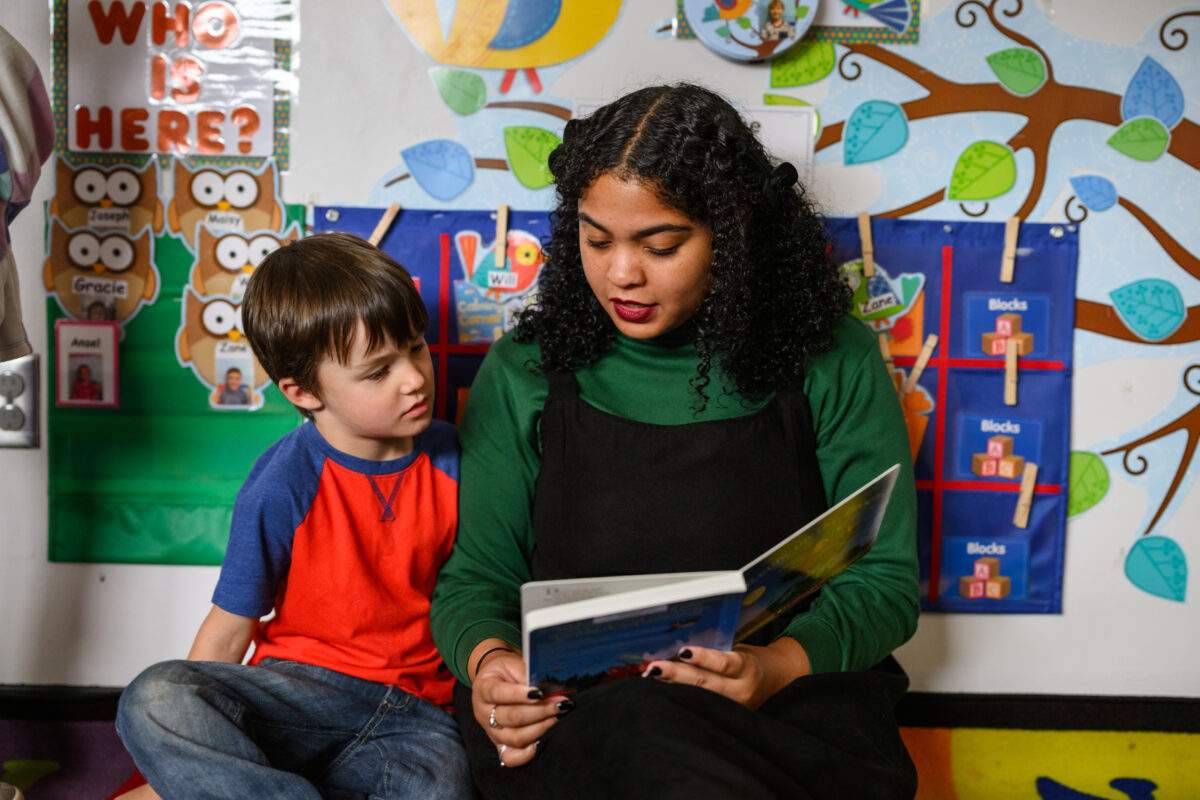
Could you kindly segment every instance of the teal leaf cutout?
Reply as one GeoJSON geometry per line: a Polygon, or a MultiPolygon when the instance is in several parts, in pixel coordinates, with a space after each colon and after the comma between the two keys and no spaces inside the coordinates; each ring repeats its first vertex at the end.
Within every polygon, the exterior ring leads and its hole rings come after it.
{"type": "Polygon", "coordinates": [[[1169,538],[1158,536],[1142,537],[1136,542],[1125,562],[1125,575],[1135,586],[1150,594],[1181,602],[1185,599],[1187,580],[1187,569],[1186,558],[1180,546],[1169,538]]]}
{"type": "Polygon", "coordinates": [[[1070,178],[1070,182],[1080,202],[1090,210],[1099,212],[1107,210],[1117,202],[1118,196],[1114,184],[1109,180],[1100,176],[1092,175],[1083,175],[1070,178]]]}
{"type": "Polygon", "coordinates": [[[871,100],[861,104],[853,111],[845,124],[843,132],[844,139],[843,156],[846,165],[867,163],[885,158],[900,150],[907,141],[908,129],[904,113],[897,104],[881,100],[871,100]]]}
{"type": "Polygon", "coordinates": [[[836,64],[836,52],[832,41],[819,41],[817,42],[802,42],[788,49],[785,53],[771,61],[771,72],[770,87],[775,88],[786,88],[814,83],[824,78],[832,72],[836,64]]]}
{"type": "Polygon", "coordinates": [[[562,141],[551,132],[542,128],[513,126],[504,128],[504,134],[507,156],[511,170],[520,183],[529,189],[540,189],[553,183],[553,178],[549,170],[547,162],[550,154],[562,141]]]}
{"type": "Polygon", "coordinates": [[[1184,112],[1184,97],[1182,89],[1174,77],[1154,59],[1147,55],[1142,62],[1126,90],[1121,107],[1122,119],[1127,120],[1146,116],[1155,118],[1168,130],[1172,128],[1182,119],[1184,112]]]}
{"type": "Polygon", "coordinates": [[[714,4],[705,8],[704,13],[702,18],[702,22],[711,22],[717,20],[719,17],[719,11],[716,5],[714,4]]]}
{"type": "Polygon", "coordinates": [[[487,89],[482,77],[472,72],[446,67],[435,67],[430,70],[432,77],[442,99],[451,110],[460,115],[470,115],[482,108],[487,101],[487,89]]]}
{"type": "Polygon", "coordinates": [[[727,23],[715,29],[714,33],[724,38],[730,38],[731,33],[727,23]]]}
{"type": "Polygon", "coordinates": [[[1098,504],[1106,495],[1110,487],[1110,477],[1106,466],[1102,458],[1094,453],[1083,451],[1075,451],[1070,454],[1069,470],[1068,517],[1073,517],[1086,511],[1098,504]]]}
{"type": "Polygon", "coordinates": [[[1116,310],[1123,323],[1138,336],[1147,341],[1159,341],[1166,338],[1182,325],[1187,313],[1183,298],[1178,288],[1170,282],[1161,279],[1149,278],[1130,283],[1109,293],[1116,310]]]}
{"type": "Polygon", "coordinates": [[[1124,123],[1107,141],[1110,146],[1125,155],[1140,161],[1153,161],[1161,157],[1169,145],[1170,135],[1164,124],[1154,117],[1140,117],[1124,123]]]}
{"type": "Polygon", "coordinates": [[[993,141],[982,140],[969,145],[959,157],[954,167],[948,191],[948,199],[963,201],[988,200],[1004,194],[1014,185],[1016,177],[1016,165],[1011,149],[1004,145],[993,141]]]}
{"type": "Polygon", "coordinates": [[[1045,83],[1047,76],[1046,64],[1040,54],[1029,48],[1018,47],[999,51],[990,55],[986,59],[993,72],[1004,86],[1015,95],[1024,96],[1034,93],[1045,83]]]}
{"type": "Polygon", "coordinates": [[[425,142],[401,151],[401,156],[414,179],[422,189],[437,200],[448,201],[459,195],[472,183],[474,175],[474,161],[464,146],[452,140],[439,139],[425,142]]]}

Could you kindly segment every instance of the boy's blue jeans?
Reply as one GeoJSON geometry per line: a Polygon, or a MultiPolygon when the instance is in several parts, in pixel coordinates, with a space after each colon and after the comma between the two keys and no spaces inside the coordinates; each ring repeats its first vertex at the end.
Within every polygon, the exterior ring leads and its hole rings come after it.
{"type": "Polygon", "coordinates": [[[121,695],[116,728],[142,774],[164,798],[349,798],[472,798],[473,794],[464,748],[454,718],[437,707],[398,688],[291,661],[267,659],[255,666],[214,662],[170,661],[152,666],[136,678],[121,695]]]}

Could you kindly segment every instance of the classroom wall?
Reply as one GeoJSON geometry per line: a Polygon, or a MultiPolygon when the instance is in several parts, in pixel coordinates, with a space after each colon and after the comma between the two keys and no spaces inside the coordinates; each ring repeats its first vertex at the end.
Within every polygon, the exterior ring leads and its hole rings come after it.
{"type": "MultiPolygon", "coordinates": [[[[1123,469],[1119,457],[1106,460],[1112,484],[1101,505],[1068,521],[1061,615],[924,614],[917,635],[897,653],[918,691],[1200,696],[1200,606],[1194,596],[1171,600],[1139,588],[1127,576],[1126,563],[1179,464],[1187,462],[1196,432],[1183,427],[1165,441],[1155,472],[1141,479],[1123,469]]],[[[185,655],[194,631],[206,612],[217,568],[47,563],[47,451],[0,448],[0,684],[124,685],[147,663],[185,655]]],[[[414,45],[381,0],[308,1],[301,4],[298,96],[293,107],[291,166],[281,185],[285,202],[379,204],[389,199],[381,180],[401,163],[398,152],[414,143],[463,133],[425,75],[432,62],[414,45]]],[[[1071,449],[1097,452],[1162,428],[1192,407],[1180,378],[1200,357],[1195,341],[1167,347],[1113,339],[1077,331],[1071,449]]],[[[608,98],[647,82],[697,79],[741,102],[760,103],[767,88],[767,67],[724,62],[699,43],[657,38],[651,32],[675,12],[672,0],[626,0],[614,27],[599,45],[566,65],[542,70],[546,96],[564,101],[608,98]]],[[[1161,0],[1134,4],[1117,0],[1042,0],[1022,8],[1044,39],[1058,42],[1059,82],[1100,85],[1120,94],[1129,74],[1096,74],[1070,62],[1071,45],[1090,42],[1114,63],[1152,39],[1165,15],[1200,7],[1161,0]]],[[[901,205],[905,181],[919,179],[925,156],[917,149],[908,161],[917,178],[894,166],[847,166],[819,151],[813,189],[830,213],[880,212],[901,205]]],[[[1100,301],[1112,287],[1101,277],[1123,270],[1133,278],[1172,272],[1188,305],[1199,303],[1200,280],[1188,280],[1140,227],[1122,233],[1132,254],[1118,265],[1109,264],[1101,226],[1130,225],[1111,211],[1100,226],[1083,227],[1078,295],[1100,301]]],[[[12,225],[13,247],[20,272],[25,323],[37,353],[47,352],[45,298],[39,277],[43,255],[41,205],[49,196],[50,180],[42,179],[34,204],[12,225]]],[[[1200,254],[1200,234],[1195,225],[1198,170],[1168,155],[1153,166],[1159,196],[1137,198],[1163,220],[1192,219],[1170,231],[1186,252],[1200,254]]],[[[954,22],[956,3],[923,2],[921,44],[895,52],[929,64],[960,57],[971,32],[954,22]]],[[[1176,496],[1154,530],[1197,560],[1200,507],[1195,462],[1184,467],[1176,496]]],[[[6,0],[0,21],[34,55],[49,86],[52,69],[46,0],[6,0]]],[[[796,92],[830,119],[845,119],[843,95],[858,89],[833,77],[796,92]]],[[[1192,106],[1200,96],[1200,42],[1179,53],[1163,52],[1192,106]]],[[[1060,174],[1028,218],[1033,221],[1062,221],[1065,178],[1060,174]]],[[[917,218],[967,220],[955,203],[942,203],[921,211],[917,218]]],[[[922,123],[927,148],[930,130],[952,130],[961,120],[949,116],[922,123]]],[[[999,220],[1013,213],[1021,198],[997,204],[984,219],[999,220]]],[[[486,207],[511,198],[479,195],[457,207],[486,207]]],[[[1200,37],[1200,20],[1193,15],[1180,25],[1200,37]]],[[[982,138],[994,118],[978,115],[982,138]]],[[[406,207],[421,207],[420,197],[404,196],[406,207]]]]}

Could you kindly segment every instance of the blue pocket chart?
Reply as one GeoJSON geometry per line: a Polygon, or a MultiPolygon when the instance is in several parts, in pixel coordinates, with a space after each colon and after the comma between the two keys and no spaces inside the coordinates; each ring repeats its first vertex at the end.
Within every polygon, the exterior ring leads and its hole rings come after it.
{"type": "Polygon", "coordinates": [[[913,449],[918,493],[918,541],[924,610],[994,613],[1060,613],[1063,551],[1067,506],[1072,361],[1078,233],[1074,226],[1036,223],[1020,225],[1012,283],[1001,282],[1005,224],[985,222],[943,222],[876,218],[871,220],[875,268],[892,286],[920,286],[918,297],[896,296],[895,308],[869,314],[870,287],[882,281],[863,277],[862,252],[857,219],[830,219],[827,226],[835,243],[834,258],[855,290],[860,319],[886,339],[901,381],[909,375],[928,336],[936,333],[937,343],[912,392],[899,391],[913,449]],[[1036,464],[1037,477],[1025,527],[1014,522],[1025,465],[1036,464]],[[1017,343],[1017,404],[1005,404],[1005,351],[1014,338],[1017,343]]]}

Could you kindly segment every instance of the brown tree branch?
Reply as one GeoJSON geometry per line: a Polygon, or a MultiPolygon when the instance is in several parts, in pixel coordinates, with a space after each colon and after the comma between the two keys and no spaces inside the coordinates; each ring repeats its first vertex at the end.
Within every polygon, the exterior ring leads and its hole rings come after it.
{"type": "Polygon", "coordinates": [[[1178,265],[1195,278],[1200,279],[1200,259],[1195,256],[1188,251],[1139,206],[1122,197],[1118,197],[1117,202],[1134,216],[1148,231],[1155,239],[1162,248],[1178,265]]]}
{"type": "Polygon", "coordinates": [[[483,108],[515,109],[537,111],[568,121],[572,118],[572,110],[555,104],[530,101],[497,101],[487,103],[483,108]]]}
{"type": "MultiPolygon", "coordinates": [[[[994,11],[997,0],[991,0],[986,7],[978,0],[967,0],[956,9],[955,19],[961,27],[972,27],[975,21],[974,12],[970,23],[964,23],[960,17],[961,11],[971,6],[979,6],[985,11],[993,27],[1004,36],[1017,43],[1033,50],[1041,56],[1047,70],[1047,83],[1054,82],[1052,65],[1048,56],[1044,50],[1032,40],[1000,23],[996,17],[994,11]]],[[[1011,18],[1019,15],[1023,9],[1023,0],[1016,0],[1016,7],[1012,12],[1004,11],[1005,15],[1011,18]]]]}
{"type": "Polygon", "coordinates": [[[1075,329],[1088,331],[1113,338],[1150,345],[1168,345],[1188,343],[1200,341],[1200,306],[1192,306],[1187,308],[1183,324],[1165,339],[1151,342],[1141,338],[1127,327],[1112,306],[1082,299],[1076,299],[1075,308],[1075,329]]]}

